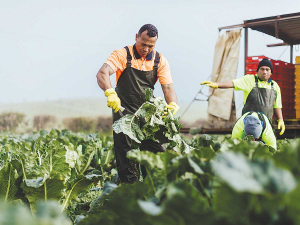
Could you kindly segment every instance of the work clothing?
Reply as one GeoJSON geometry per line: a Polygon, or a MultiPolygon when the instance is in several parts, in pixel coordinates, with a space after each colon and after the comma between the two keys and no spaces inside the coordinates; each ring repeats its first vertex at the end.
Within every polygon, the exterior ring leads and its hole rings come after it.
{"type": "Polygon", "coordinates": [[[245,104],[243,108],[242,113],[243,114],[249,111],[263,112],[270,120],[272,120],[273,114],[273,110],[274,104],[277,94],[276,90],[273,88],[274,84],[272,80],[271,83],[271,89],[263,88],[259,88],[258,85],[258,78],[259,77],[255,76],[255,82],[256,86],[252,88],[252,89],[248,96],[245,104]]]}
{"type": "MultiPolygon", "coordinates": [[[[149,88],[154,89],[154,86],[157,80],[157,76],[158,66],[161,61],[160,59],[160,55],[157,51],[155,54],[154,62],[152,70],[148,71],[142,71],[132,67],[131,63],[133,60],[131,53],[128,46],[124,48],[127,53],[126,59],[127,59],[126,67],[119,79],[116,88],[116,92],[121,100],[121,105],[125,108],[127,113],[135,113],[138,108],[145,102],[145,89],[149,88]]],[[[125,134],[121,133],[118,134],[114,132],[113,134],[114,140],[114,145],[115,155],[117,163],[118,172],[121,182],[130,183],[138,181],[140,176],[139,167],[138,163],[133,162],[125,157],[127,152],[132,149],[130,145],[131,141],[125,134]]],[[[162,152],[166,149],[160,144],[151,140],[147,140],[142,142],[139,150],[146,150],[154,152],[162,152]]],[[[113,122],[114,122],[121,118],[122,114],[121,115],[120,111],[117,113],[113,113],[113,122]]]]}
{"type": "Polygon", "coordinates": [[[272,147],[276,149],[277,148],[276,139],[272,126],[268,118],[263,114],[261,112],[259,117],[259,112],[248,112],[244,114],[237,120],[237,121],[232,131],[232,139],[237,138],[241,139],[245,137],[245,130],[244,132],[245,127],[244,120],[247,115],[255,116],[255,117],[259,118],[261,116],[260,122],[261,120],[263,123],[263,127],[262,131],[261,140],[262,141],[267,145],[272,147]]]}
{"type": "MultiPolygon", "coordinates": [[[[105,63],[109,65],[113,70],[116,74],[116,80],[118,84],[118,82],[125,69],[127,68],[127,53],[126,49],[122,48],[123,49],[116,50],[108,57],[105,63]]],[[[129,45],[131,46],[127,46],[131,55],[133,56],[131,62],[131,67],[137,69],[141,71],[149,71],[153,70],[155,55],[156,55],[156,51],[154,49],[151,53],[150,52],[146,58],[141,58],[136,49],[135,45],[129,45]]],[[[157,71],[157,79],[159,80],[160,84],[169,84],[173,83],[170,70],[169,64],[167,60],[164,56],[160,54],[160,58],[157,71]]]]}
{"type": "Polygon", "coordinates": [[[168,111],[167,111],[168,109],[171,110],[173,116],[176,114],[180,107],[174,102],[171,102],[167,105],[166,105],[163,117],[164,118],[168,115],[168,111]]]}
{"type": "Polygon", "coordinates": [[[113,109],[115,113],[120,109],[121,103],[120,99],[117,94],[113,88],[112,88],[105,90],[105,95],[107,98],[107,106],[113,109]]]}
{"type": "Polygon", "coordinates": [[[273,108],[282,108],[280,88],[276,82],[270,79],[267,82],[259,80],[258,76],[249,75],[245,75],[244,77],[237,79],[233,80],[234,88],[236,90],[244,90],[244,107],[242,112],[243,114],[249,111],[253,111],[262,112],[271,120],[273,115],[273,108]]]}
{"type": "Polygon", "coordinates": [[[283,120],[279,119],[278,121],[277,119],[278,125],[278,129],[281,129],[281,132],[278,134],[282,135],[285,131],[285,125],[283,120]]]}
{"type": "Polygon", "coordinates": [[[209,87],[216,89],[218,89],[218,84],[210,81],[203,81],[205,82],[201,82],[200,85],[204,85],[204,84],[209,87]]]}

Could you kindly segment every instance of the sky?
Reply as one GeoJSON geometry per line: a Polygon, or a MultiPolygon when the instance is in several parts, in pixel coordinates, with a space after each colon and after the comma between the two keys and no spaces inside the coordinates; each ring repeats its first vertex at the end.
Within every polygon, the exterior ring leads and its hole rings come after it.
{"type": "MultiPolygon", "coordinates": [[[[113,51],[135,43],[135,35],[141,26],[147,23],[153,24],[158,28],[159,36],[155,49],[166,57],[170,64],[173,81],[179,102],[192,100],[199,90],[201,81],[207,80],[212,70],[214,48],[218,35],[218,27],[240,24],[245,20],[291,13],[300,12],[300,5],[296,1],[268,0],[262,1],[254,0],[250,1],[234,0],[225,1],[215,0],[208,1],[196,0],[174,1],[166,0],[141,1],[133,0],[89,0],[83,1],[71,0],[14,0],[8,1],[0,0],[0,103],[10,103],[82,98],[95,98],[104,97],[104,93],[98,86],[96,79],[96,74],[107,58],[113,51]]],[[[265,55],[271,58],[289,61],[289,50],[285,47],[267,48],[265,45],[282,42],[260,32],[249,30],[249,56],[265,55]]],[[[244,37],[242,31],[242,36],[240,48],[240,58],[237,77],[243,76],[244,37]]],[[[156,96],[163,96],[159,82],[155,92],[156,96]]],[[[299,46],[295,46],[294,56],[300,55],[299,46]]],[[[115,87],[115,75],[111,75],[111,80],[115,87]]],[[[242,101],[241,93],[238,101],[242,101]]]]}

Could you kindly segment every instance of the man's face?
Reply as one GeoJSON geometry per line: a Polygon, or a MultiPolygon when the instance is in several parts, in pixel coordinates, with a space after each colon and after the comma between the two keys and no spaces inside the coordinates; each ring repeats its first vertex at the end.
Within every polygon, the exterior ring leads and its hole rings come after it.
{"type": "Polygon", "coordinates": [[[257,73],[259,78],[264,81],[268,81],[270,77],[272,74],[270,67],[266,66],[261,66],[258,71],[258,73],[257,73]]]}
{"type": "Polygon", "coordinates": [[[148,56],[147,55],[154,49],[157,39],[157,36],[153,37],[150,37],[147,35],[148,31],[146,30],[139,36],[140,35],[136,34],[136,49],[140,56],[144,58],[148,56]]]}

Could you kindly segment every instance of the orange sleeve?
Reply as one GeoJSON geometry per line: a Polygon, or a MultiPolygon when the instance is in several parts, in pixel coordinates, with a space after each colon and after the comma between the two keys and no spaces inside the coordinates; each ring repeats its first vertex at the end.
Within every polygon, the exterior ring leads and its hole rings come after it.
{"type": "Polygon", "coordinates": [[[167,60],[164,56],[161,55],[160,64],[159,62],[158,69],[158,77],[160,84],[169,84],[173,83],[170,70],[169,64],[167,60]]]}
{"type": "Polygon", "coordinates": [[[124,48],[117,50],[113,51],[113,52],[107,59],[105,63],[109,65],[114,71],[114,72],[121,73],[123,72],[126,66],[126,58],[127,54],[125,49],[124,48]]]}

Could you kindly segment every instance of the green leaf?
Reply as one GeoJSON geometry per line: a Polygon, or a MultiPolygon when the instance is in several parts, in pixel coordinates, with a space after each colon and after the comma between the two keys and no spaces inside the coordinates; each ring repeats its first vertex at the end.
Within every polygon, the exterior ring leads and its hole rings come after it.
{"type": "Polygon", "coordinates": [[[5,160],[2,153],[1,157],[0,164],[0,184],[1,182],[0,189],[0,200],[4,200],[4,202],[10,202],[16,199],[17,199],[16,192],[17,194],[18,189],[18,185],[17,180],[19,176],[17,171],[13,165],[11,164],[11,160],[7,158],[5,160]]]}
{"type": "Polygon", "coordinates": [[[244,155],[240,154],[236,154],[232,152],[226,152],[218,155],[212,163],[212,165],[218,177],[236,191],[240,192],[261,193],[287,193],[293,190],[296,186],[296,181],[292,175],[289,171],[278,168],[274,164],[271,160],[266,161],[256,160],[252,162],[247,159],[244,155]]]}
{"type": "Polygon", "coordinates": [[[164,163],[162,159],[161,158],[162,153],[155,154],[151,152],[147,151],[132,150],[127,153],[127,158],[136,161],[140,164],[146,167],[147,172],[147,176],[151,181],[154,192],[156,192],[158,188],[159,188],[164,185],[167,180],[166,179],[166,168],[164,167],[164,163]]]}
{"type": "Polygon", "coordinates": [[[63,204],[63,209],[66,209],[69,205],[72,199],[77,198],[80,193],[88,192],[90,190],[90,186],[95,182],[96,182],[100,179],[101,175],[97,171],[93,171],[93,173],[85,175],[80,175],[73,181],[71,181],[70,187],[66,192],[65,199],[64,197],[63,204]]]}
{"type": "Polygon", "coordinates": [[[138,143],[141,143],[141,139],[142,141],[144,138],[144,136],[139,126],[139,124],[138,120],[135,120],[136,117],[134,115],[128,114],[122,117],[113,124],[113,130],[117,133],[121,133],[121,132],[128,136],[131,139],[138,143]]]}
{"type": "MultiPolygon", "coordinates": [[[[43,177],[37,177],[36,179],[30,178],[32,179],[26,179],[24,183],[23,182],[21,186],[28,200],[32,210],[35,211],[37,202],[40,200],[48,201],[49,199],[54,200],[60,200],[65,194],[66,189],[66,185],[63,178],[62,179],[62,175],[54,172],[52,172],[49,176],[45,175],[43,179],[43,177]]],[[[34,173],[29,173],[32,177],[34,173]]]]}
{"type": "Polygon", "coordinates": [[[78,155],[76,164],[77,172],[78,175],[83,175],[87,169],[89,167],[92,160],[95,154],[95,150],[97,150],[92,146],[88,145],[84,152],[83,152],[81,144],[76,150],[78,155]]]}
{"type": "Polygon", "coordinates": [[[273,155],[268,146],[256,141],[252,141],[253,139],[246,137],[250,139],[246,140],[234,139],[228,139],[222,143],[222,145],[220,151],[225,152],[225,151],[229,151],[240,152],[247,156],[248,156],[249,159],[256,159],[261,158],[268,159],[272,158],[273,155]]]}
{"type": "Polygon", "coordinates": [[[169,182],[177,180],[179,177],[183,175],[187,172],[193,173],[197,175],[205,174],[198,164],[194,162],[190,156],[186,155],[184,156],[178,156],[172,160],[170,164],[167,169],[167,174],[168,180],[169,182]]]}
{"type": "Polygon", "coordinates": [[[212,148],[208,147],[200,147],[199,149],[195,149],[192,153],[193,155],[197,155],[197,157],[207,160],[210,160],[214,158],[216,154],[214,150],[212,148]]]}
{"type": "Polygon", "coordinates": [[[274,157],[276,165],[277,165],[283,168],[290,170],[297,178],[299,181],[300,175],[300,166],[299,168],[300,160],[300,139],[295,139],[297,140],[292,140],[291,143],[286,145],[282,146],[281,150],[274,155],[274,157]]]}

